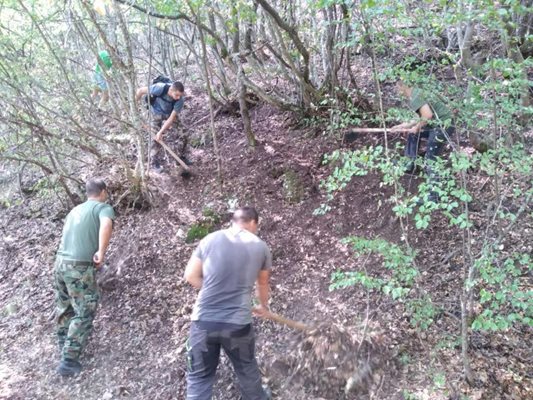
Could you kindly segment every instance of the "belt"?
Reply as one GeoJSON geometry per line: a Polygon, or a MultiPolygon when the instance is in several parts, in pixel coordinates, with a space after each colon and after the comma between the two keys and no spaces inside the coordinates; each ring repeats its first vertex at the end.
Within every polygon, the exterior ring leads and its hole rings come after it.
{"type": "Polygon", "coordinates": [[[93,266],[94,264],[94,262],[90,261],[83,261],[73,260],[61,259],[61,257],[58,261],[62,264],[74,266],[93,266]]]}

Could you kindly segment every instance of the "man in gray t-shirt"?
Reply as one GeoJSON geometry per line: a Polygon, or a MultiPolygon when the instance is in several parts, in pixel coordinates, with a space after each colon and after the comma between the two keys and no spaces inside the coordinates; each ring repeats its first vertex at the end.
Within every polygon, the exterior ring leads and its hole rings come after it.
{"type": "Polygon", "coordinates": [[[252,312],[260,317],[268,314],[269,279],[272,262],[271,254],[267,244],[256,236],[258,225],[258,213],[253,207],[242,207],[234,213],[232,227],[212,233],[204,238],[193,253],[185,271],[185,278],[191,285],[200,290],[193,312],[188,348],[187,400],[210,400],[221,348],[225,351],[232,363],[238,379],[239,388],[244,400],[262,400],[269,399],[269,394],[262,388],[260,372],[255,357],[255,338],[252,323],[252,312]],[[252,308],[252,292],[255,283],[259,305],[252,308]]]}

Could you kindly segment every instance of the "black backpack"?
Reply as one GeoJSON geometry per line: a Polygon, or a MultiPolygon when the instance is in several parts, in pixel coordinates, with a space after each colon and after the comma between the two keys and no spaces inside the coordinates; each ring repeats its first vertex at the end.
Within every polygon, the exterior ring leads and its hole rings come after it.
{"type": "MultiPolygon", "coordinates": [[[[147,104],[147,108],[149,106],[153,106],[157,97],[161,97],[165,96],[168,92],[169,89],[173,82],[171,79],[165,76],[161,75],[158,76],[152,80],[152,84],[161,83],[165,83],[165,86],[161,95],[159,96],[150,95],[145,98],[147,104]]],[[[166,101],[164,98],[162,99],[166,101]]]]}

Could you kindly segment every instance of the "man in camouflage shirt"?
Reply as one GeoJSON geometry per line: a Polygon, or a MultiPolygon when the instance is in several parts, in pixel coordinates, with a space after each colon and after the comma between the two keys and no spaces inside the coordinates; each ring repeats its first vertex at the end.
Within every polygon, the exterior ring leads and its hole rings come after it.
{"type": "MultiPolygon", "coordinates": [[[[424,167],[432,188],[438,180],[438,175],[433,165],[438,156],[440,155],[445,144],[455,130],[453,125],[452,116],[450,111],[438,96],[431,96],[420,89],[411,87],[400,81],[397,82],[397,89],[400,94],[408,99],[410,109],[418,114],[419,118],[415,120],[397,125],[391,128],[391,132],[404,132],[408,133],[407,141],[405,149],[405,156],[411,159],[405,172],[412,172],[415,168],[415,163],[418,152],[419,143],[422,138],[427,139],[424,167]]],[[[427,200],[437,203],[439,199],[438,194],[432,189],[427,200]]]]}
{"type": "Polygon", "coordinates": [[[57,324],[57,335],[59,347],[61,354],[61,361],[57,371],[61,376],[70,376],[78,374],[81,370],[79,358],[92,328],[99,297],[95,276],[96,269],[103,265],[104,257],[111,237],[113,222],[115,215],[111,206],[105,203],[107,196],[106,184],[100,179],[91,179],[86,184],[87,201],[75,207],[66,217],[61,243],[57,255],[54,272],[54,282],[57,324]]]}

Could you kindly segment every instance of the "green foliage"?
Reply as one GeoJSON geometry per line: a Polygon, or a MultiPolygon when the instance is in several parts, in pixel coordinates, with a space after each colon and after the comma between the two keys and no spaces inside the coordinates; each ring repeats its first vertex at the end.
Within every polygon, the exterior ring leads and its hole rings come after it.
{"type": "Polygon", "coordinates": [[[185,239],[186,243],[192,243],[198,240],[200,240],[209,234],[212,230],[212,226],[204,222],[200,222],[202,223],[194,224],[190,227],[188,231],[185,239]]]}
{"type": "Polygon", "coordinates": [[[480,288],[479,293],[479,302],[484,309],[472,323],[472,328],[480,330],[505,330],[518,322],[533,328],[533,290],[525,284],[521,278],[530,275],[533,271],[533,263],[529,254],[514,254],[501,260],[497,260],[497,253],[489,252],[475,262],[476,267],[479,271],[479,278],[477,284],[480,288]]]}
{"type": "Polygon", "coordinates": [[[221,223],[221,218],[219,214],[214,210],[208,207],[205,207],[202,212],[202,217],[200,221],[192,225],[191,226],[188,231],[185,240],[186,243],[192,243],[196,241],[200,240],[215,230],[216,226],[221,223]]]}
{"type": "Polygon", "coordinates": [[[332,282],[330,286],[330,290],[340,289],[350,287],[356,285],[360,285],[370,290],[379,290],[395,299],[403,298],[409,293],[410,288],[413,284],[418,272],[414,265],[414,260],[415,254],[410,249],[406,249],[382,239],[369,239],[358,237],[348,237],[343,239],[343,243],[350,245],[356,258],[360,258],[364,256],[377,255],[382,260],[383,266],[391,272],[389,276],[381,278],[371,276],[362,271],[349,271],[347,272],[337,271],[332,274],[332,282]]]}
{"type": "Polygon", "coordinates": [[[329,116],[329,121],[327,125],[327,129],[330,134],[334,134],[340,130],[344,129],[351,126],[359,126],[365,116],[354,102],[354,99],[359,98],[360,94],[355,91],[336,87],[333,96],[326,94],[319,104],[321,109],[327,109],[329,116]]]}
{"type": "Polygon", "coordinates": [[[420,330],[427,330],[432,324],[437,314],[437,310],[430,297],[426,296],[419,299],[412,300],[407,303],[407,309],[410,316],[410,321],[412,325],[420,330]]]}
{"type": "Polygon", "coordinates": [[[419,400],[419,398],[415,395],[411,393],[407,390],[404,389],[402,392],[403,399],[408,400],[419,400]]]}
{"type": "Polygon", "coordinates": [[[433,383],[435,388],[438,389],[444,389],[446,386],[446,377],[444,372],[442,371],[438,371],[434,373],[433,378],[433,383]]]}

